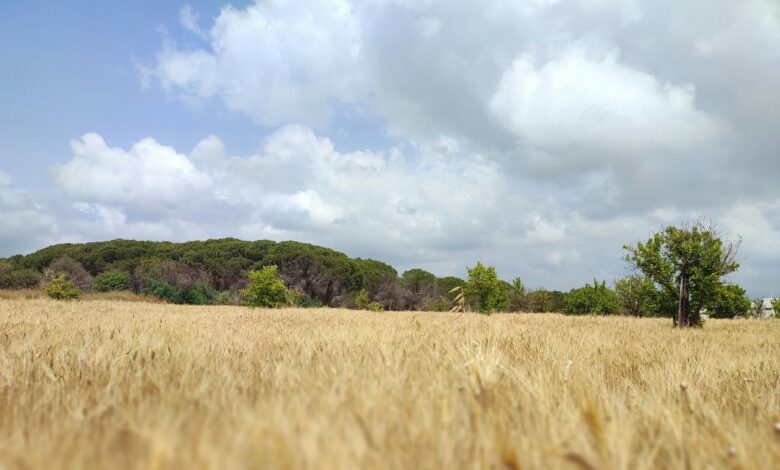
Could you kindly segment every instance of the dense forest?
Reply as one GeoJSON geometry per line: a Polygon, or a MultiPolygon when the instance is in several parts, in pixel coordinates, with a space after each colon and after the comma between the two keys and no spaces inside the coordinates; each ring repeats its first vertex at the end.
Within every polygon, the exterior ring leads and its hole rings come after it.
{"type": "Polygon", "coordinates": [[[138,293],[155,295],[177,303],[239,303],[239,292],[248,283],[248,271],[276,264],[280,276],[289,288],[300,293],[301,304],[305,306],[354,306],[361,293],[388,310],[417,309],[443,310],[451,307],[451,288],[465,283],[462,279],[451,277],[440,278],[422,269],[412,269],[400,276],[392,266],[372,259],[350,258],[345,254],[326,248],[300,242],[246,241],[234,238],[180,243],[122,240],[76,244],[57,244],[27,255],[19,255],[0,260],[0,288],[10,289],[35,288],[52,276],[62,272],[83,291],[126,289],[138,293]]]}

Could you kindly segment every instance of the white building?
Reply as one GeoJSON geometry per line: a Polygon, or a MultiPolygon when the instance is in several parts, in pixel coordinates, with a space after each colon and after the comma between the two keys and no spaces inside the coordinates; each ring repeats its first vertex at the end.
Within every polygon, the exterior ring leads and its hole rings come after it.
{"type": "MultiPolygon", "coordinates": [[[[767,318],[779,313],[774,311],[772,302],[778,300],[777,298],[761,298],[761,304],[759,312],[758,311],[758,316],[762,318],[767,318]]],[[[755,304],[751,301],[751,305],[755,309],[755,304]]]]}

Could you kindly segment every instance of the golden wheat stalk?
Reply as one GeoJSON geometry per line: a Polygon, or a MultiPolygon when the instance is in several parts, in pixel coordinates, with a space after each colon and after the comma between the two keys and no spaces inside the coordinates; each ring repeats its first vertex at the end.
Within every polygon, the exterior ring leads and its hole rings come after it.
{"type": "Polygon", "coordinates": [[[450,312],[465,312],[465,299],[463,290],[462,286],[456,286],[448,292],[451,293],[459,292],[453,300],[453,306],[450,310],[450,312]]]}

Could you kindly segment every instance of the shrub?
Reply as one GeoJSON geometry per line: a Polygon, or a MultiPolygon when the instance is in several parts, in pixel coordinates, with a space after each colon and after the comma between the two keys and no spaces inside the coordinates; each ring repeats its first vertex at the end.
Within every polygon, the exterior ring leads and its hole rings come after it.
{"type": "Polygon", "coordinates": [[[44,276],[47,281],[51,280],[60,275],[64,275],[66,279],[75,284],[80,291],[87,291],[91,290],[93,282],[93,278],[80,263],[67,256],[63,256],[50,264],[46,270],[44,276]]]}
{"type": "Polygon", "coordinates": [[[439,312],[448,312],[452,307],[452,301],[445,297],[440,297],[433,299],[427,299],[424,304],[424,310],[428,311],[439,312]]]}
{"type": "Polygon", "coordinates": [[[163,280],[155,279],[149,279],[141,290],[141,294],[155,296],[169,303],[180,304],[184,303],[183,293],[181,287],[163,280]]]}
{"type": "Polygon", "coordinates": [[[240,291],[243,298],[242,305],[253,307],[266,307],[277,308],[286,303],[288,296],[288,290],[284,283],[278,276],[278,269],[276,265],[271,265],[249,272],[249,285],[244,289],[240,291]]]}
{"type": "Polygon", "coordinates": [[[196,283],[183,290],[182,295],[183,303],[194,305],[213,305],[217,303],[218,299],[218,295],[216,291],[208,285],[201,283],[196,283]]]}
{"type": "Polygon", "coordinates": [[[301,306],[304,301],[304,294],[300,291],[296,289],[288,289],[285,303],[289,306],[294,307],[301,306]]]}
{"type": "Polygon", "coordinates": [[[500,310],[506,305],[507,299],[507,292],[504,286],[497,276],[494,266],[484,266],[480,261],[472,268],[467,268],[468,274],[468,280],[465,286],[464,291],[466,301],[476,309],[479,313],[488,314],[500,310]]]}
{"type": "Polygon", "coordinates": [[[354,300],[355,308],[361,310],[367,310],[370,303],[370,300],[367,291],[363,289],[358,292],[357,293],[354,300]]]}
{"type": "Polygon", "coordinates": [[[93,289],[97,292],[102,292],[126,290],[129,289],[131,282],[131,277],[128,272],[120,271],[111,271],[102,273],[95,277],[93,285],[93,289]]]}
{"type": "Polygon", "coordinates": [[[385,311],[383,306],[380,302],[371,301],[367,291],[364,289],[362,289],[356,293],[355,293],[353,302],[356,309],[361,310],[367,310],[377,312],[385,311]]]}
{"type": "Polygon", "coordinates": [[[706,308],[709,315],[714,318],[732,318],[739,315],[744,315],[748,314],[751,308],[751,303],[744,289],[737,285],[733,284],[724,284],[719,287],[713,300],[706,308]]]}
{"type": "Polygon", "coordinates": [[[565,313],[576,314],[615,314],[619,312],[619,301],[616,293],[612,290],[606,287],[606,280],[599,284],[595,279],[593,285],[587,284],[581,288],[571,290],[566,298],[564,309],[565,313]]]}
{"type": "Polygon", "coordinates": [[[649,315],[653,313],[655,309],[655,304],[656,290],[651,280],[646,277],[637,275],[631,275],[631,276],[615,281],[615,291],[618,297],[620,306],[625,313],[640,317],[649,315]]]}
{"type": "Polygon", "coordinates": [[[63,300],[67,301],[77,299],[80,297],[80,293],[75,284],[72,282],[66,279],[65,275],[61,274],[44,285],[42,289],[45,294],[49,297],[56,300],[63,300]]]}
{"type": "Polygon", "coordinates": [[[40,282],[41,276],[37,271],[30,269],[18,269],[14,270],[4,270],[0,271],[0,289],[29,289],[38,287],[40,282]]]}

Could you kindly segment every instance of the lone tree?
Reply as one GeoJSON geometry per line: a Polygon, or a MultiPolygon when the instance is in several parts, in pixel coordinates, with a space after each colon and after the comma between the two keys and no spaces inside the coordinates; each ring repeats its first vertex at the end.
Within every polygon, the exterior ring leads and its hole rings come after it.
{"type": "Polygon", "coordinates": [[[288,295],[288,290],[283,282],[278,275],[278,269],[276,265],[270,265],[248,273],[249,279],[249,283],[247,287],[240,291],[243,298],[242,305],[253,307],[264,307],[277,308],[283,305],[287,301],[288,295]]]}
{"type": "Polygon", "coordinates": [[[676,327],[701,326],[700,312],[702,308],[710,304],[717,294],[724,276],[737,270],[739,266],[736,260],[740,242],[724,241],[712,225],[698,221],[681,227],[669,226],[652,236],[644,243],[639,242],[634,246],[625,245],[625,260],[655,283],[669,299],[677,297],[677,315],[673,318],[676,327]]]}
{"type": "Polygon", "coordinates": [[[497,276],[496,269],[492,266],[485,266],[480,261],[472,268],[467,268],[468,276],[468,280],[463,290],[465,297],[474,307],[479,313],[488,314],[500,310],[505,306],[507,298],[506,292],[497,276]]]}

